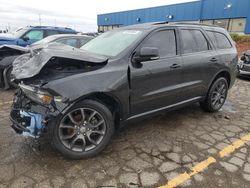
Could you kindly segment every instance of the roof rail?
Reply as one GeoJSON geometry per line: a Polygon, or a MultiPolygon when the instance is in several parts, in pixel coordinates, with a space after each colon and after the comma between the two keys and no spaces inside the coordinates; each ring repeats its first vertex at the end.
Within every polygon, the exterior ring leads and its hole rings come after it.
{"type": "Polygon", "coordinates": [[[187,22],[189,23],[185,22],[179,22],[171,23],[171,22],[168,24],[179,25],[192,25],[203,26],[216,27],[220,27],[216,25],[212,25],[201,23],[195,23],[187,22]]]}
{"type": "Polygon", "coordinates": [[[163,22],[152,22],[152,25],[158,25],[165,24],[169,24],[169,22],[165,21],[161,21],[163,22]]]}

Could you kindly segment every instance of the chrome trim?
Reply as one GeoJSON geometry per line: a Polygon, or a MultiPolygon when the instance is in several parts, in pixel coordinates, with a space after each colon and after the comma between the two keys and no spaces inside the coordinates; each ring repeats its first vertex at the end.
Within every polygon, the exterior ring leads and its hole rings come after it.
{"type": "Polygon", "coordinates": [[[198,96],[200,97],[197,97],[187,100],[171,105],[160,108],[146,112],[132,116],[127,119],[128,120],[129,120],[141,117],[147,115],[157,112],[171,108],[184,104],[191,102],[196,101],[203,98],[204,97],[198,96]]]}

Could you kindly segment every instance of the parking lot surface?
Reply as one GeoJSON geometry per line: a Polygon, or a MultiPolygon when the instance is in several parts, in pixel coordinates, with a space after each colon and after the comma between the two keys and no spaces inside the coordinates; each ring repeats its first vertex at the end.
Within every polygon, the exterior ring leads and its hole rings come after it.
{"type": "Polygon", "coordinates": [[[65,159],[55,152],[45,140],[37,141],[19,136],[10,128],[9,113],[13,91],[0,91],[0,188],[9,187],[120,187],[155,187],[162,186],[169,187],[173,186],[182,187],[250,187],[250,143],[248,139],[250,131],[250,81],[238,79],[235,85],[230,91],[226,104],[220,112],[211,114],[203,112],[197,104],[172,112],[130,124],[121,130],[117,131],[110,145],[102,154],[94,158],[83,160],[73,161],[65,159]]]}

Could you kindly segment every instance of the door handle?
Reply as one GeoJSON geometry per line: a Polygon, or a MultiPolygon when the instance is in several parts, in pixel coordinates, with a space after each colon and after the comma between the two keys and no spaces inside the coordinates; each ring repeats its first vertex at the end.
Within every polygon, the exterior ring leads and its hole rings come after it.
{"type": "Polygon", "coordinates": [[[178,64],[174,64],[169,67],[173,69],[174,69],[182,67],[178,64]]]}
{"type": "Polygon", "coordinates": [[[215,58],[211,58],[210,61],[213,62],[217,62],[218,61],[217,58],[213,57],[215,58]]]}

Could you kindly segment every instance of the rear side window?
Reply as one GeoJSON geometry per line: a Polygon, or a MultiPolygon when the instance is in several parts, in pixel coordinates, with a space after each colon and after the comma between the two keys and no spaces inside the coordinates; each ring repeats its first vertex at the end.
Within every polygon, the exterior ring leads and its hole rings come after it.
{"type": "Polygon", "coordinates": [[[48,30],[47,32],[47,36],[55,35],[60,34],[58,31],[52,30],[48,30]]]}
{"type": "Polygon", "coordinates": [[[227,37],[227,36],[224,35],[224,34],[216,32],[208,31],[207,32],[207,33],[209,37],[212,41],[216,47],[216,48],[221,49],[227,49],[232,48],[232,45],[227,37]]]}
{"type": "Polygon", "coordinates": [[[84,39],[79,39],[79,46],[81,47],[91,40],[91,38],[88,38],[84,39]]]}
{"type": "Polygon", "coordinates": [[[57,41],[57,42],[67,45],[77,48],[77,42],[78,42],[76,38],[72,38],[70,39],[62,39],[57,41]]]}
{"type": "Polygon", "coordinates": [[[206,51],[210,49],[210,46],[208,42],[203,34],[200,30],[190,30],[184,29],[186,30],[181,30],[181,35],[183,47],[183,52],[184,54],[191,53],[206,51]]]}
{"type": "Polygon", "coordinates": [[[151,47],[158,48],[160,57],[174,56],[177,54],[175,30],[164,30],[164,31],[160,31],[155,33],[146,40],[142,47],[151,47]]]}

